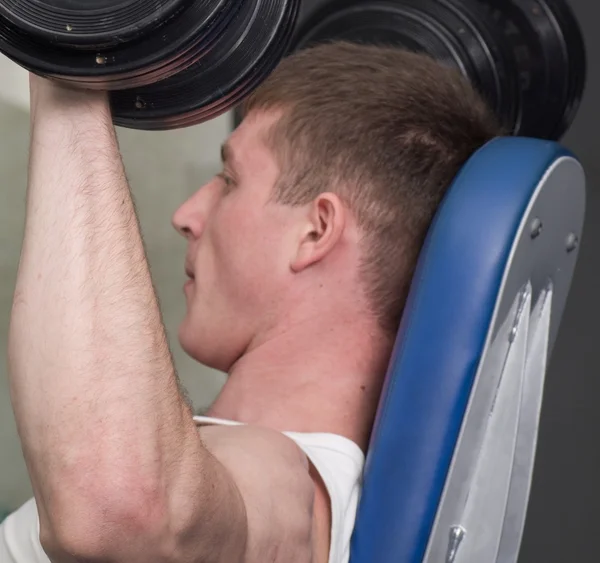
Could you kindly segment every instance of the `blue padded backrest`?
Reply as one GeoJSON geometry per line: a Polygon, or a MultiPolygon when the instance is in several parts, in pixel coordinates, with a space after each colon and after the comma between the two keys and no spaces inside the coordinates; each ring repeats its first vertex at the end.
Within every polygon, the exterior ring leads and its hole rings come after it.
{"type": "Polygon", "coordinates": [[[352,542],[351,563],[420,563],[423,559],[489,328],[506,264],[518,229],[534,191],[547,170],[559,157],[573,156],[557,143],[525,138],[508,137],[493,140],[476,152],[465,165],[451,186],[437,213],[422,250],[390,364],[367,457],[364,486],[352,542]]]}

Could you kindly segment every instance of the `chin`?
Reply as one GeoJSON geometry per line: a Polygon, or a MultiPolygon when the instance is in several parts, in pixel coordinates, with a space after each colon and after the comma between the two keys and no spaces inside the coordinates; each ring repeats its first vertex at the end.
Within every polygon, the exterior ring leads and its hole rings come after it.
{"type": "Polygon", "coordinates": [[[193,331],[189,326],[186,318],[179,327],[178,336],[179,343],[184,352],[189,356],[198,361],[202,361],[196,356],[198,355],[197,346],[197,339],[193,338],[193,331]]]}
{"type": "Polygon", "coordinates": [[[179,342],[184,352],[193,359],[202,364],[210,368],[227,373],[235,361],[231,349],[223,349],[223,344],[228,342],[227,336],[215,339],[215,331],[207,330],[203,330],[197,327],[191,327],[184,321],[179,330],[179,342]]]}
{"type": "Polygon", "coordinates": [[[203,352],[203,347],[199,345],[201,340],[193,329],[184,321],[179,328],[178,339],[182,349],[190,357],[201,363],[205,363],[205,360],[203,352]]]}

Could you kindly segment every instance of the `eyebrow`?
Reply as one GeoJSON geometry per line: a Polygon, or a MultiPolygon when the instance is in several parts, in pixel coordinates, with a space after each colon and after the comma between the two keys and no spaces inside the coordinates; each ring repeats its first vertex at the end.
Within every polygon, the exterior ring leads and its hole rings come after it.
{"type": "Polygon", "coordinates": [[[225,142],[221,147],[221,160],[223,164],[228,164],[231,168],[235,168],[234,163],[235,161],[232,149],[228,142],[225,142]]]}

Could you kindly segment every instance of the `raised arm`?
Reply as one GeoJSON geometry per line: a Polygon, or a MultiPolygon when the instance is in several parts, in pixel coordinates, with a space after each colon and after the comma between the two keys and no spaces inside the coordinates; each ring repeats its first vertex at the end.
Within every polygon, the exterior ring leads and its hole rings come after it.
{"type": "Polygon", "coordinates": [[[31,107],[32,127],[26,226],[11,321],[9,343],[9,377],[17,425],[40,516],[42,545],[55,561],[103,560],[128,563],[174,561],[208,550],[217,555],[211,561],[240,561],[246,534],[243,505],[232,481],[200,442],[189,408],[180,392],[155,295],[134,208],[120,156],[106,94],[73,91],[32,76],[31,107]]]}

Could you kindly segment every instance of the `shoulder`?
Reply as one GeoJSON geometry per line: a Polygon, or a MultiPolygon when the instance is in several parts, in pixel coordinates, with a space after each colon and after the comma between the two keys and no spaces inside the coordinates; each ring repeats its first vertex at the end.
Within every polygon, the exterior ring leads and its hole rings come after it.
{"type": "Polygon", "coordinates": [[[246,563],[269,561],[280,563],[300,563],[316,561],[326,563],[327,559],[320,557],[314,558],[315,549],[323,553],[323,541],[320,532],[323,522],[328,520],[323,516],[322,490],[306,455],[294,441],[279,432],[265,428],[250,426],[222,427],[209,426],[198,429],[205,446],[227,471],[235,483],[243,499],[247,516],[249,541],[246,551],[246,563]]]}

